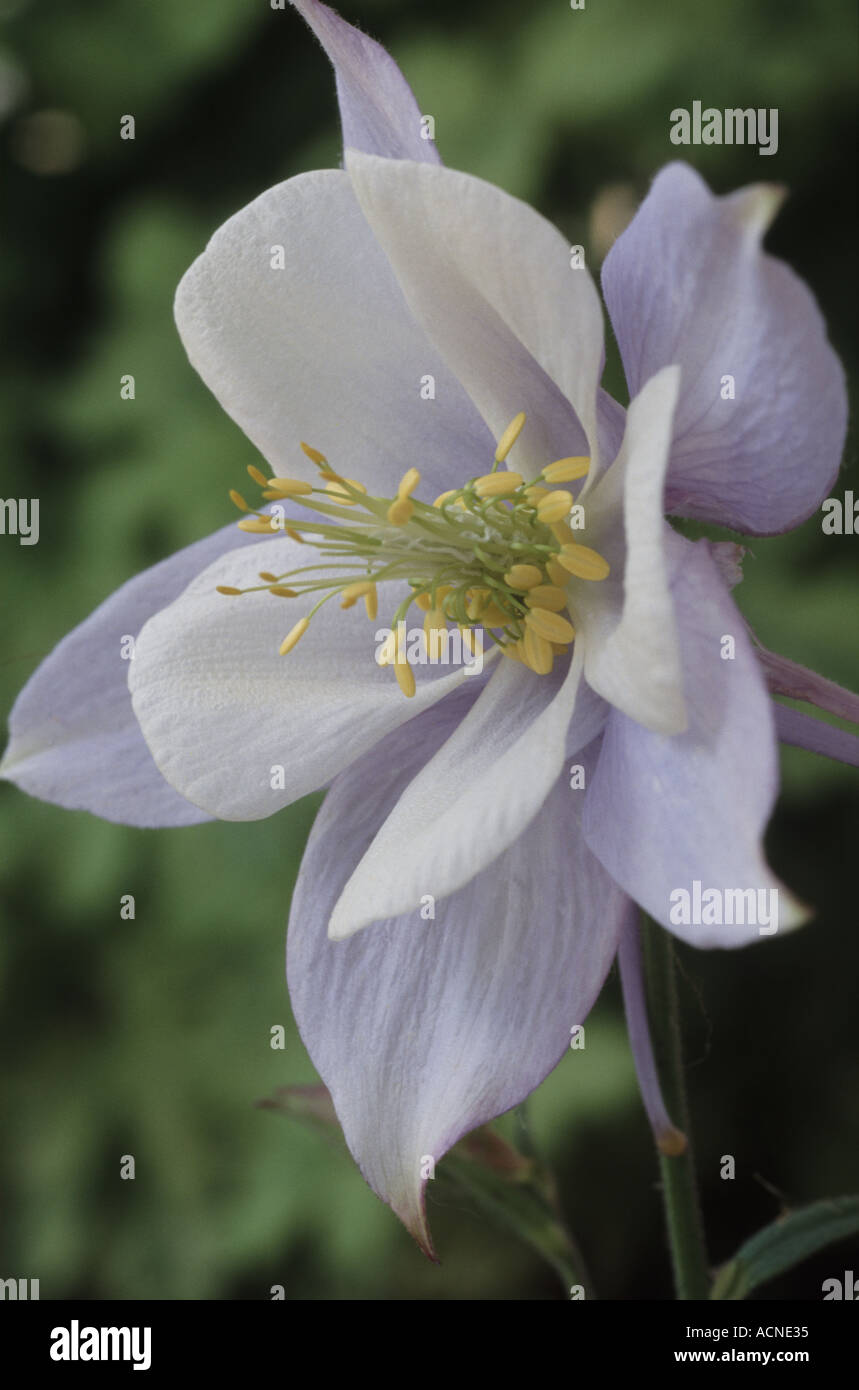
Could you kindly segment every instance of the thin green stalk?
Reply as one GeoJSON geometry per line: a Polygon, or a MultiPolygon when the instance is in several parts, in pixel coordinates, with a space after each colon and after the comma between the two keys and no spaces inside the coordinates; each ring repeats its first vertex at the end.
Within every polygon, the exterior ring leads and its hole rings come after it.
{"type": "Polygon", "coordinates": [[[672,1120],[688,1139],[687,1147],[681,1155],[673,1156],[659,1155],[663,1197],[677,1300],[709,1299],[711,1283],[689,1131],[689,1115],[686,1095],[673,942],[664,928],[644,919],[642,934],[644,962],[651,1033],[656,1064],[665,1105],[672,1120]]]}

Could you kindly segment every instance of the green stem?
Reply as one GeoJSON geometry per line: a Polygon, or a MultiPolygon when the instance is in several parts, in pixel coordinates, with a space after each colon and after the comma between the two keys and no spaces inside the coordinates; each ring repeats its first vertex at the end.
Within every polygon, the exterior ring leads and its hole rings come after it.
{"type": "MultiPolygon", "coordinates": [[[[642,933],[648,1008],[655,1059],[665,1105],[673,1121],[689,1140],[689,1115],[686,1095],[673,942],[668,932],[645,918],[642,933]]],[[[659,1155],[663,1197],[677,1300],[709,1299],[711,1283],[690,1140],[680,1156],[659,1155]]]]}

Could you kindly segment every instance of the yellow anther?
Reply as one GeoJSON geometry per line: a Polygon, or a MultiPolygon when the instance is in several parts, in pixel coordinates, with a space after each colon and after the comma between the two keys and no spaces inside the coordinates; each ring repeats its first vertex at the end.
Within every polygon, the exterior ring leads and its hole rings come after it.
{"type": "Polygon", "coordinates": [[[269,479],[262,472],[259,468],[253,465],[247,465],[247,471],[252,480],[257,483],[260,487],[267,487],[269,484],[269,479]]]}
{"type": "Polygon", "coordinates": [[[604,580],[610,572],[610,565],[599,553],[588,547],[575,544],[564,544],[557,557],[560,564],[573,575],[584,580],[597,581],[604,580]]]}
{"type": "Polygon", "coordinates": [[[354,489],[361,493],[366,495],[366,486],[352,479],[339,479],[326,481],[326,490],[331,499],[344,506],[358,505],[359,500],[349,495],[343,488],[343,483],[347,483],[354,489]]]}
{"type": "Polygon", "coordinates": [[[321,452],[302,441],[300,444],[301,449],[306,456],[317,465],[326,465],[327,459],[321,452]]]}
{"type": "Polygon", "coordinates": [[[475,620],[479,618],[484,608],[487,604],[490,598],[490,590],[483,588],[476,588],[468,592],[466,610],[469,618],[475,620]]]}
{"type": "Polygon", "coordinates": [[[535,506],[544,498],[549,495],[549,489],[543,487],[538,484],[531,484],[525,490],[525,498],[530,504],[535,506]]]}
{"type": "Polygon", "coordinates": [[[522,662],[523,658],[520,640],[519,641],[505,643],[500,649],[503,655],[517,661],[522,662]]]}
{"type": "Polygon", "coordinates": [[[434,501],[432,505],[437,508],[439,508],[450,498],[456,495],[457,490],[451,489],[439,495],[434,501]]]}
{"type": "Polygon", "coordinates": [[[441,607],[447,598],[453,591],[453,586],[446,585],[444,586],[439,586],[435,592],[436,606],[441,607]]]}
{"type": "Polygon", "coordinates": [[[329,467],[321,468],[319,476],[324,480],[342,483],[344,482],[343,476],[334,471],[329,467]]]}
{"type": "Polygon", "coordinates": [[[447,632],[447,620],[446,616],[442,610],[438,608],[431,608],[426,612],[423,623],[423,632],[428,639],[432,631],[447,632]]]}
{"type": "Polygon", "coordinates": [[[490,602],[483,610],[480,615],[480,620],[482,625],[488,628],[496,628],[503,627],[510,623],[511,619],[511,615],[503,610],[494,602],[490,602]]]}
{"type": "Polygon", "coordinates": [[[272,536],[277,528],[272,526],[270,518],[264,517],[249,517],[241,519],[237,524],[239,529],[248,532],[256,534],[264,534],[272,536]]]}
{"type": "Polygon", "coordinates": [[[394,640],[394,673],[402,693],[408,698],[414,696],[416,688],[414,673],[407,659],[405,648],[405,642],[401,640],[398,627],[397,634],[394,640]]]}
{"type": "Polygon", "coordinates": [[[376,585],[373,582],[364,597],[365,610],[369,619],[376,620],[378,609],[378,597],[376,585]]]}
{"type": "Polygon", "coordinates": [[[220,585],[215,588],[220,594],[232,596],[239,595],[244,591],[234,587],[224,585],[220,585]]]}
{"type": "Polygon", "coordinates": [[[568,645],[553,642],[551,644],[554,655],[565,655],[569,650],[568,645]]]}
{"type": "Polygon", "coordinates": [[[395,633],[391,632],[384,640],[378,652],[377,659],[377,663],[381,666],[386,666],[391,664],[395,660],[397,646],[395,633]]]}
{"type": "Polygon", "coordinates": [[[267,591],[275,596],[287,598],[291,598],[297,596],[297,591],[287,587],[278,585],[274,585],[267,591]]]}
{"type": "Polygon", "coordinates": [[[495,453],[495,461],[499,463],[505,460],[510,450],[515,443],[525,423],[526,417],[524,412],[520,412],[513,419],[504,431],[498,443],[495,453]]]}
{"type": "Polygon", "coordinates": [[[550,641],[546,639],[531,626],[527,626],[522,641],[522,659],[532,670],[541,675],[550,674],[554,661],[554,655],[550,641]]]}
{"type": "Polygon", "coordinates": [[[230,499],[238,509],[244,512],[249,511],[249,506],[245,499],[238,491],[231,489],[229,492],[230,499]]]}
{"type": "Polygon", "coordinates": [[[590,458],[585,456],[576,456],[558,460],[552,463],[542,470],[542,475],[548,482],[553,483],[565,482],[580,479],[588,473],[590,466],[590,458]]]}
{"type": "Polygon", "coordinates": [[[474,480],[474,489],[477,496],[483,500],[510,495],[516,491],[523,483],[522,475],[514,472],[503,472],[483,475],[474,480]]]}
{"type": "Polygon", "coordinates": [[[341,592],[342,597],[356,598],[361,597],[371,589],[374,585],[372,579],[362,579],[351,583],[345,586],[341,592]]]}
{"type": "Polygon", "coordinates": [[[302,535],[294,529],[290,527],[285,527],[285,533],[289,538],[298,543],[303,544],[307,543],[302,535]]]}
{"type": "Polygon", "coordinates": [[[432,608],[432,601],[429,593],[420,593],[416,595],[414,600],[419,609],[426,613],[432,608]]]}
{"type": "Polygon", "coordinates": [[[279,648],[279,652],[282,656],[292,650],[307,630],[309,626],[309,619],[305,617],[300,619],[293,627],[284,639],[279,648]]]}
{"type": "Polygon", "coordinates": [[[560,541],[562,545],[576,543],[576,537],[569,525],[564,521],[557,521],[550,524],[550,529],[556,539],[560,541]]]}
{"type": "Polygon", "coordinates": [[[303,480],[284,477],[273,477],[267,481],[267,489],[265,494],[266,498],[307,495],[313,492],[313,485],[303,480]]]}
{"type": "Polygon", "coordinates": [[[545,566],[547,574],[553,585],[563,588],[569,583],[569,572],[553,558],[547,561],[545,566]]]}
{"type": "Polygon", "coordinates": [[[341,608],[346,609],[351,607],[356,603],[358,599],[366,595],[374,587],[372,581],[368,580],[360,580],[346,585],[341,591],[341,608]]]}
{"type": "Polygon", "coordinates": [[[266,572],[259,572],[259,578],[268,583],[277,583],[277,576],[269,572],[265,571],[266,572]]]}
{"type": "Polygon", "coordinates": [[[551,491],[546,497],[539,500],[537,507],[537,519],[546,524],[555,523],[560,521],[569,514],[573,504],[573,498],[571,494],[564,490],[551,491]]]}
{"type": "Polygon", "coordinates": [[[397,492],[398,498],[404,498],[409,497],[416,487],[420,480],[421,475],[417,469],[413,467],[408,469],[402,478],[398,486],[397,492]]]}
{"type": "Polygon", "coordinates": [[[530,611],[525,618],[526,631],[533,631],[550,643],[568,643],[572,641],[575,635],[573,627],[560,613],[552,612],[546,609],[538,608],[530,611]]]}
{"type": "Polygon", "coordinates": [[[538,585],[526,593],[525,600],[529,607],[543,609],[558,612],[562,611],[567,605],[567,595],[564,588],[553,585],[538,585]]]}
{"type": "Polygon", "coordinates": [[[538,585],[542,584],[544,576],[539,568],[533,564],[520,563],[512,566],[504,575],[505,582],[514,590],[522,591],[530,589],[538,585]]]}
{"type": "Polygon", "coordinates": [[[392,502],[388,509],[386,515],[389,522],[395,525],[405,525],[410,519],[414,510],[414,505],[408,497],[399,497],[392,502]]]}
{"type": "Polygon", "coordinates": [[[414,673],[408,662],[404,658],[395,660],[394,667],[394,672],[401,691],[408,698],[412,698],[416,691],[416,685],[414,673]]]}

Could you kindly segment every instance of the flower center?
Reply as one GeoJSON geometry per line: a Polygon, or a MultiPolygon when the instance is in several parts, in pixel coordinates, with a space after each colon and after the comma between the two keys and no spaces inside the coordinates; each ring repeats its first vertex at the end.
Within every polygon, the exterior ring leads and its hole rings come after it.
{"type": "Polygon", "coordinates": [[[310,593],[322,595],[308,614],[295,624],[279,647],[282,655],[292,650],[321,606],[337,595],[344,609],[362,600],[371,621],[378,615],[377,583],[400,580],[407,589],[391,620],[392,632],[379,657],[380,664],[391,664],[404,695],[415,694],[415,677],[407,659],[402,624],[412,603],[424,612],[423,629],[430,648],[454,622],[470,647],[473,629],[480,627],[507,657],[521,662],[538,674],[550,673],[556,654],[566,653],[576,633],[567,616],[570,580],[599,581],[609,574],[609,564],[597,551],[578,543],[567,520],[575,503],[572,493],[554,486],[586,477],[590,462],[587,457],[564,458],[551,463],[529,484],[516,472],[498,470],[521,432],[526,416],[518,414],[499,440],[492,470],[426,503],[413,496],[421,477],[416,468],[407,469],[393,498],[372,497],[361,483],[336,473],[319,451],[302,442],[302,451],[319,469],[319,485],[288,477],[267,477],[252,465],[247,469],[266,502],[299,501],[311,515],[306,519],[287,518],[281,505],[268,512],[254,511],[237,491],[229,496],[246,515],[238,524],[241,529],[266,536],[281,530],[298,543],[311,542],[324,561],[277,574],[260,572],[261,584],[246,590],[218,585],[218,592],[231,596],[264,590],[282,599],[310,593]]]}

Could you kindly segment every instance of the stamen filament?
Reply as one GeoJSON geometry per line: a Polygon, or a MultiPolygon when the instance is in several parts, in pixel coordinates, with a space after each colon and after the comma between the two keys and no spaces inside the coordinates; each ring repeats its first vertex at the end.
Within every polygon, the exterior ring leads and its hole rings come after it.
{"type": "Polygon", "coordinates": [[[574,580],[601,580],[610,572],[608,562],[594,550],[579,544],[566,519],[575,501],[570,492],[551,485],[585,477],[591,461],[579,456],[554,460],[530,483],[518,472],[499,471],[524,427],[525,415],[517,414],[499,439],[492,470],[438,496],[431,505],[414,496],[422,477],[416,466],[405,469],[393,498],[369,496],[363,484],[336,471],[320,451],[302,442],[301,451],[320,470],[316,485],[299,478],[266,475],[252,464],[246,469],[267,503],[293,499],[306,509],[306,516],[284,518],[282,507],[255,511],[238,491],[229,493],[233,503],[247,514],[238,523],[239,529],[271,538],[279,534],[315,547],[322,562],[276,573],[259,571],[260,585],[243,590],[225,584],[216,587],[230,597],[262,590],[282,599],[319,594],[315,607],[295,624],[280,645],[282,654],[293,650],[321,606],[337,595],[344,611],[362,601],[369,619],[378,617],[378,583],[398,580],[408,591],[391,618],[392,636],[376,656],[380,664],[391,664],[402,693],[411,699],[417,690],[404,636],[406,615],[414,602],[423,616],[423,640],[438,654],[441,634],[454,622],[467,648],[474,652],[477,628],[508,657],[543,675],[551,672],[555,656],[566,656],[576,630],[563,614],[574,599],[574,580]]]}

